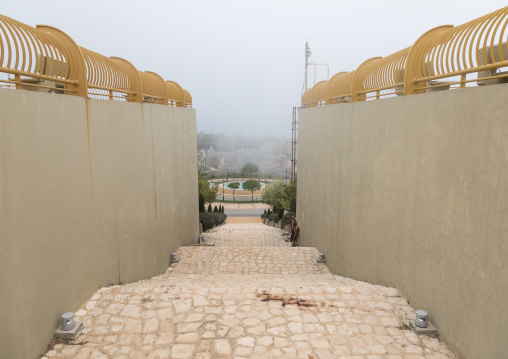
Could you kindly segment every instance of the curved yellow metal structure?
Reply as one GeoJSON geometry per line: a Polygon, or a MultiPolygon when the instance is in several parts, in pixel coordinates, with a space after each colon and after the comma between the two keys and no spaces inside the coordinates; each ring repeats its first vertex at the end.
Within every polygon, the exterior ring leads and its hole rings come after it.
{"type": "Polygon", "coordinates": [[[131,102],[135,102],[142,103],[143,101],[141,82],[141,78],[137,69],[128,61],[122,58],[118,57],[111,57],[111,59],[123,65],[124,70],[127,75],[128,73],[129,82],[131,87],[130,88],[131,92],[127,93],[127,101],[131,102]]]}
{"type": "Polygon", "coordinates": [[[363,78],[362,73],[365,73],[365,68],[368,69],[372,63],[379,61],[383,57],[375,57],[370,59],[369,59],[362,63],[356,70],[352,80],[351,96],[352,102],[355,102],[363,100],[361,96],[359,96],[359,91],[363,90],[363,78]]]}
{"type": "Polygon", "coordinates": [[[439,26],[430,30],[425,33],[414,43],[409,52],[407,61],[406,62],[405,79],[404,90],[404,94],[413,94],[425,92],[425,86],[423,82],[419,84],[415,82],[415,80],[419,73],[418,65],[415,59],[419,57],[419,52],[426,42],[428,38],[431,38],[440,33],[444,31],[448,31],[449,29],[453,28],[453,25],[446,25],[442,26],[439,26]]]}
{"type": "Polygon", "coordinates": [[[86,78],[84,71],[85,66],[82,53],[79,47],[69,35],[58,29],[50,26],[42,25],[37,25],[37,29],[46,33],[55,38],[58,38],[61,42],[67,46],[70,53],[69,62],[76,70],[75,72],[76,84],[64,84],[64,88],[77,96],[86,97],[88,88],[86,78]],[[69,90],[76,90],[74,92],[69,90]]]}
{"type": "Polygon", "coordinates": [[[328,82],[329,81],[320,81],[314,85],[310,94],[310,107],[314,107],[323,105],[325,104],[326,90],[328,82]]]}
{"type": "Polygon", "coordinates": [[[0,71],[14,76],[0,81],[18,89],[29,87],[32,88],[47,89],[76,95],[83,92],[83,86],[87,85],[79,81],[79,75],[80,71],[79,64],[75,61],[79,55],[67,36],[61,32],[62,36],[54,36],[46,31],[50,27],[43,27],[43,29],[36,29],[6,16],[0,15],[0,71]],[[40,83],[47,80],[45,84],[40,83]]]}
{"type": "Polygon", "coordinates": [[[182,89],[184,93],[184,107],[192,107],[192,97],[190,93],[187,90],[183,89],[182,89]]]}
{"type": "Polygon", "coordinates": [[[40,25],[35,28],[0,14],[0,74],[6,77],[0,79],[1,87],[6,87],[58,93],[64,93],[87,97],[136,102],[148,102],[186,107],[192,107],[192,97],[188,92],[172,81],[165,82],[157,73],[139,71],[130,63],[122,58],[114,57],[110,58],[78,46],[71,37],[60,30],[50,26],[40,25]]]}
{"type": "MultiPolygon", "coordinates": [[[[326,89],[325,104],[360,101],[449,89],[453,87],[465,87],[470,83],[475,83],[479,86],[502,83],[508,83],[508,6],[457,27],[447,25],[434,28],[425,33],[411,46],[384,58],[369,59],[360,65],[357,70],[348,73],[342,72],[337,74],[330,79],[326,89]]],[[[302,107],[316,106],[322,104],[321,89],[316,86],[302,94],[302,107]]]]}
{"type": "Polygon", "coordinates": [[[476,82],[480,85],[505,82],[508,77],[508,72],[497,73],[498,69],[508,66],[508,6],[456,27],[442,27],[434,29],[428,32],[415,43],[408,61],[408,72],[412,73],[408,81],[409,85],[406,94],[419,93],[423,90],[458,85],[462,88],[471,82],[476,82]],[[475,73],[474,77],[468,79],[466,75],[475,73]]]}
{"type": "Polygon", "coordinates": [[[122,100],[127,101],[136,101],[136,95],[141,92],[141,88],[140,84],[139,75],[135,69],[127,64],[126,61],[116,58],[109,58],[82,47],[81,48],[86,65],[87,73],[88,93],[90,97],[122,100]]]}
{"type": "Polygon", "coordinates": [[[184,107],[184,92],[183,90],[179,84],[173,81],[166,81],[167,92],[168,100],[168,104],[173,106],[184,107]]]}
{"type": "Polygon", "coordinates": [[[311,88],[304,92],[304,93],[301,98],[301,101],[302,107],[310,107],[311,100],[311,96],[312,88],[311,88]]]}
{"type": "Polygon", "coordinates": [[[325,104],[327,105],[336,103],[351,102],[352,85],[352,81],[356,70],[349,72],[341,72],[334,75],[328,82],[326,90],[325,100],[325,104]]]}
{"type": "Polygon", "coordinates": [[[355,75],[353,89],[355,98],[360,101],[390,97],[403,94],[404,79],[406,60],[411,47],[409,47],[391,55],[375,60],[371,59],[358,68],[355,75]]]}
{"type": "Polygon", "coordinates": [[[168,96],[166,84],[164,80],[157,73],[147,71],[145,72],[138,70],[141,80],[141,85],[143,98],[143,102],[146,102],[162,104],[168,104],[168,96]]]}

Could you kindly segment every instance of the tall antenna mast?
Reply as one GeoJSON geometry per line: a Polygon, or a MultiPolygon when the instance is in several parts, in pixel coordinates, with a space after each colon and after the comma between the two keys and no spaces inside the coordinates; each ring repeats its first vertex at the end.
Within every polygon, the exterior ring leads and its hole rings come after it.
{"type": "Polygon", "coordinates": [[[305,54],[305,90],[306,92],[308,88],[307,85],[308,65],[308,60],[311,55],[311,53],[310,49],[308,45],[308,41],[306,41],[305,54]]]}

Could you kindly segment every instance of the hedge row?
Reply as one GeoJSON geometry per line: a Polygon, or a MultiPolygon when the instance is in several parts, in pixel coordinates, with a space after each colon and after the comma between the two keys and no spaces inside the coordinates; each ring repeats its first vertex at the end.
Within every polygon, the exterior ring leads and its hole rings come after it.
{"type": "Polygon", "coordinates": [[[201,224],[202,222],[203,227],[203,231],[205,231],[225,222],[227,215],[222,213],[218,213],[200,212],[199,215],[199,220],[201,224]]]}
{"type": "Polygon", "coordinates": [[[291,223],[291,216],[289,212],[288,212],[283,215],[282,220],[283,227],[285,227],[289,224],[291,223]]]}
{"type": "Polygon", "coordinates": [[[268,216],[268,218],[269,220],[275,222],[273,223],[277,223],[279,222],[279,218],[277,213],[274,213],[268,216]]]}

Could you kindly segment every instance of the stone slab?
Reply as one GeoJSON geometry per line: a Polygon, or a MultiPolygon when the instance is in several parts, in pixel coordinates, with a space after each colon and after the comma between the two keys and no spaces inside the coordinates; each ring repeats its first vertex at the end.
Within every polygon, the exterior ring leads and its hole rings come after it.
{"type": "Polygon", "coordinates": [[[439,332],[437,330],[430,321],[428,321],[428,327],[426,328],[422,328],[415,325],[413,321],[409,320],[408,323],[412,330],[417,334],[435,334],[439,332]]]}
{"type": "Polygon", "coordinates": [[[83,323],[79,321],[75,320],[75,326],[73,329],[66,331],[62,330],[62,326],[59,326],[59,328],[55,330],[55,337],[59,338],[63,338],[74,339],[79,337],[82,331],[83,327],[83,323]]]}

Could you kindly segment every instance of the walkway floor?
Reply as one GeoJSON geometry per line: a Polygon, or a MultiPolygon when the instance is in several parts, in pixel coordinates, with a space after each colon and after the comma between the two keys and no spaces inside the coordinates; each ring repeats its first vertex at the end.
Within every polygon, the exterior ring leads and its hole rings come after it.
{"type": "Polygon", "coordinates": [[[456,357],[441,340],[415,334],[402,325],[402,318],[411,316],[414,311],[396,289],[372,285],[330,274],[326,265],[316,263],[317,250],[313,248],[291,247],[281,230],[261,224],[227,224],[204,234],[206,246],[181,247],[178,251],[180,262],[171,266],[164,275],[131,284],[99,289],[76,315],[86,324],[82,336],[71,344],[56,344],[45,357],[64,358],[271,358],[302,358],[309,359],[342,358],[371,359],[380,358],[435,359],[456,357]]]}

